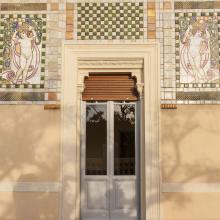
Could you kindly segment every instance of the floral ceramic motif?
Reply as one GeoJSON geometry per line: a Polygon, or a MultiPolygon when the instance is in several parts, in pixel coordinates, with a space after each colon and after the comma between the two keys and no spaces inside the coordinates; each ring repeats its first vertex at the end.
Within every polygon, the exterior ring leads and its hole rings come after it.
{"type": "Polygon", "coordinates": [[[219,57],[218,50],[219,46],[218,41],[218,23],[217,18],[213,17],[205,16],[194,16],[190,17],[179,17],[180,31],[180,83],[219,83],[219,57]]]}
{"type": "Polygon", "coordinates": [[[7,83],[14,84],[40,84],[41,76],[41,60],[42,38],[42,25],[43,27],[42,19],[37,17],[33,18],[26,17],[20,18],[5,18],[3,22],[4,28],[4,33],[3,40],[4,38],[3,49],[3,62],[1,78],[7,83]]]}

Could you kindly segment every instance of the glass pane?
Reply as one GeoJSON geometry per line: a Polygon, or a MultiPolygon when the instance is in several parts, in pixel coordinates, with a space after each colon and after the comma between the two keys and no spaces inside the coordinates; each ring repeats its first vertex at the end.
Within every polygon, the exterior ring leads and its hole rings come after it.
{"type": "Polygon", "coordinates": [[[114,174],[117,175],[135,175],[135,105],[133,104],[118,104],[114,106],[114,174]]]}
{"type": "Polygon", "coordinates": [[[86,175],[106,175],[107,173],[107,110],[106,105],[87,105],[86,110],[86,175]]]}

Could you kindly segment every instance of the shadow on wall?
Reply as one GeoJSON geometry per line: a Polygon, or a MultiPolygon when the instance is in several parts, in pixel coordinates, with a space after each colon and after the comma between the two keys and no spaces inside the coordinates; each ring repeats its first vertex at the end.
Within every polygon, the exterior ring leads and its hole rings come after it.
{"type": "MultiPolygon", "coordinates": [[[[32,105],[28,106],[16,105],[1,106],[0,122],[1,120],[0,129],[1,136],[0,143],[0,153],[1,157],[0,164],[0,180],[2,183],[9,182],[55,182],[59,181],[60,145],[60,111],[45,111],[42,106],[36,106],[32,105]]],[[[15,192],[0,192],[0,219],[6,220],[8,219],[25,220],[55,219],[60,215],[54,216],[57,210],[53,210],[58,204],[58,196],[56,193],[38,192],[15,192]]],[[[17,190],[17,185],[15,185],[13,190],[17,190]]]]}
{"type": "MultiPolygon", "coordinates": [[[[177,110],[172,111],[168,110],[162,110],[161,115],[161,154],[162,162],[161,166],[162,172],[162,183],[190,183],[194,184],[199,183],[220,183],[220,167],[219,152],[220,141],[219,137],[220,129],[220,106],[194,105],[180,105],[177,110]]],[[[174,205],[183,210],[192,203],[190,195],[182,193],[166,193],[166,195],[162,202],[168,202],[173,201],[174,205]]],[[[195,219],[199,214],[198,212],[193,218],[193,213],[191,213],[191,219],[195,219]]]]}
{"type": "MultiPolygon", "coordinates": [[[[59,163],[60,129],[59,125],[60,115],[60,111],[45,111],[42,106],[14,106],[2,106],[0,117],[1,122],[0,127],[1,138],[0,141],[0,181],[5,182],[52,182],[59,180],[59,163]]],[[[173,182],[182,183],[220,182],[220,168],[219,153],[220,139],[217,137],[220,132],[220,106],[188,106],[178,106],[178,109],[173,111],[167,110],[163,110],[161,114],[161,134],[162,182],[167,183],[173,182]]],[[[22,192],[0,192],[0,219],[9,220],[50,220],[58,218],[58,197],[56,193],[22,192]]],[[[162,200],[164,202],[173,201],[182,211],[192,203],[191,198],[187,195],[173,195],[171,193],[162,200]]],[[[152,194],[151,201],[152,207],[157,196],[152,194]]]]}

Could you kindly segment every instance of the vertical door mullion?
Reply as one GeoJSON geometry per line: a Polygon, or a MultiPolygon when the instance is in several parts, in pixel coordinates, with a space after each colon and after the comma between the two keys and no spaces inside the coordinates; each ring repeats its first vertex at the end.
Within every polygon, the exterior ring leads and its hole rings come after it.
{"type": "Polygon", "coordinates": [[[140,189],[140,178],[139,180],[140,174],[140,159],[139,144],[140,146],[139,140],[140,142],[139,135],[140,131],[139,129],[140,117],[139,113],[140,109],[140,106],[138,102],[136,102],[135,104],[134,102],[135,114],[135,184],[136,190],[135,188],[136,194],[136,209],[137,219],[140,219],[140,201],[139,197],[140,189]]]}
{"type": "Polygon", "coordinates": [[[110,128],[109,136],[110,142],[110,153],[109,157],[110,161],[110,177],[112,178],[114,174],[114,102],[112,101],[110,101],[109,104],[110,120],[110,124],[109,122],[110,128]]]}
{"type": "Polygon", "coordinates": [[[81,104],[81,148],[82,148],[80,153],[81,153],[81,186],[81,215],[82,213],[82,209],[85,209],[85,193],[84,189],[85,189],[84,183],[86,172],[85,174],[86,164],[86,102],[82,101],[81,104]]]}
{"type": "Polygon", "coordinates": [[[86,104],[83,100],[81,103],[81,129],[82,127],[81,132],[81,149],[82,147],[81,152],[81,176],[84,177],[85,175],[86,159],[85,155],[86,145],[86,104]]]}
{"type": "Polygon", "coordinates": [[[113,210],[114,202],[114,188],[113,184],[114,184],[113,180],[114,172],[114,103],[113,101],[109,101],[109,111],[110,115],[109,126],[110,130],[109,131],[109,138],[110,142],[109,146],[110,152],[109,152],[110,170],[109,175],[110,193],[110,212],[110,220],[111,220],[111,211],[113,210]]]}

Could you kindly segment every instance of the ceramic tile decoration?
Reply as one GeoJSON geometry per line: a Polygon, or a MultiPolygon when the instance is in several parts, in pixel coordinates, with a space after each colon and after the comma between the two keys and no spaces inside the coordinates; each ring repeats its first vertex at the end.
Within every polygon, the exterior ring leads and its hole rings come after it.
{"type": "Polygon", "coordinates": [[[176,38],[176,65],[177,83],[177,87],[187,87],[194,88],[202,86],[203,87],[214,87],[216,83],[220,83],[219,62],[219,37],[220,35],[218,29],[218,12],[214,13],[176,13],[176,33],[178,34],[176,38]]]}
{"type": "Polygon", "coordinates": [[[39,102],[39,101],[43,102],[45,99],[45,93],[43,92],[8,92],[4,91],[6,92],[0,92],[0,102],[15,102],[19,101],[26,102],[39,102]]]}
{"type": "Polygon", "coordinates": [[[0,88],[44,88],[45,61],[46,39],[46,14],[2,14],[0,22],[0,54],[2,55],[0,58],[0,88]]]}
{"type": "Polygon", "coordinates": [[[142,39],[144,34],[143,29],[144,22],[143,19],[143,2],[101,2],[97,3],[77,3],[77,40],[94,40],[129,39],[142,39]]]}

